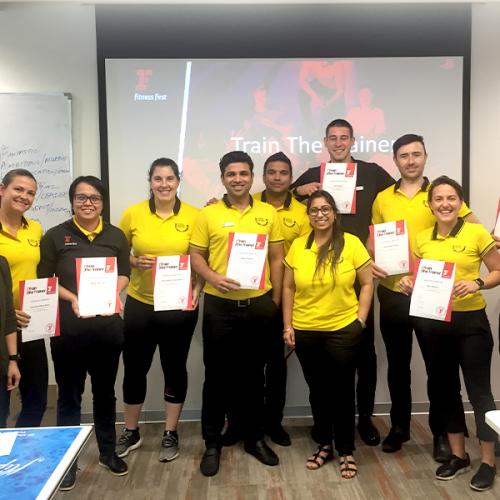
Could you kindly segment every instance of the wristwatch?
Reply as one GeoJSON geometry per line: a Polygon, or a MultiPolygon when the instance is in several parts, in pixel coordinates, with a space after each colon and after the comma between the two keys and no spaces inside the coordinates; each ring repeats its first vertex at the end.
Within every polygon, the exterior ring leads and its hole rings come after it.
{"type": "Polygon", "coordinates": [[[473,281],[478,285],[479,289],[479,290],[483,289],[485,285],[484,281],[480,278],[478,278],[473,281]]]}
{"type": "Polygon", "coordinates": [[[19,354],[15,354],[13,355],[9,355],[9,361],[16,361],[16,362],[20,360],[20,358],[19,354]]]}
{"type": "Polygon", "coordinates": [[[360,318],[358,317],[357,319],[358,321],[361,325],[364,330],[366,327],[366,322],[365,322],[360,318]]]}

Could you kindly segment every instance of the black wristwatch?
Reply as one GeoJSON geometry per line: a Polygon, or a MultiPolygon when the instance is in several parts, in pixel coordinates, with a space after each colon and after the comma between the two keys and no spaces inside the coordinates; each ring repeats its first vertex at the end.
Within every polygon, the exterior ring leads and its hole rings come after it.
{"type": "Polygon", "coordinates": [[[13,355],[9,355],[9,361],[16,361],[16,362],[20,360],[20,358],[19,354],[15,354],[13,355]]]}
{"type": "Polygon", "coordinates": [[[473,281],[479,286],[479,290],[483,289],[485,285],[484,281],[480,278],[478,278],[473,281]]]}

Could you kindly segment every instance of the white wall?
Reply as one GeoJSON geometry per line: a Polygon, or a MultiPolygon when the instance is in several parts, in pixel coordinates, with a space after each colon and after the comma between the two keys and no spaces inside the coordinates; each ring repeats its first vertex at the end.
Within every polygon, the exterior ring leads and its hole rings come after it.
{"type": "MultiPolygon", "coordinates": [[[[54,91],[71,92],[73,96],[73,121],[74,173],[100,175],[97,88],[97,69],[94,7],[87,5],[69,4],[30,4],[26,5],[0,4],[0,92],[35,92],[54,91]]],[[[500,184],[500,168],[496,167],[495,148],[500,142],[500,59],[497,54],[500,43],[500,5],[476,3],[473,7],[473,25],[471,139],[471,206],[488,228],[493,225],[500,184]]],[[[200,407],[202,374],[201,343],[198,331],[193,342],[189,363],[190,389],[185,407],[189,416],[200,407]]],[[[302,407],[307,404],[305,387],[297,361],[293,356],[290,363],[289,391],[287,405],[291,407],[302,407]]],[[[383,345],[379,337],[376,344],[379,355],[379,381],[376,400],[384,404],[389,401],[386,383],[386,366],[383,345]]],[[[424,368],[418,353],[413,362],[414,401],[426,401],[424,368]]],[[[497,332],[500,291],[486,292],[493,331],[497,332]]],[[[148,409],[162,410],[161,381],[155,392],[150,390],[146,405],[148,409]]],[[[500,358],[495,351],[493,383],[496,399],[500,399],[500,358]]],[[[161,380],[159,365],[155,363],[150,379],[161,380]]],[[[91,412],[90,397],[87,393],[84,403],[84,412],[91,412]]],[[[121,373],[117,385],[117,397],[121,396],[121,373]]]]}

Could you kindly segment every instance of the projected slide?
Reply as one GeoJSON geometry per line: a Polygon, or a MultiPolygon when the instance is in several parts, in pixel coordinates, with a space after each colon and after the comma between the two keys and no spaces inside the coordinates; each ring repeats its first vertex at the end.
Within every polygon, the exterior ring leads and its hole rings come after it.
{"type": "Polygon", "coordinates": [[[225,152],[236,149],[248,151],[255,163],[255,190],[259,189],[263,162],[272,153],[283,150],[293,161],[295,178],[308,168],[328,159],[323,146],[326,124],[336,118],[346,118],[354,126],[356,142],[352,152],[355,158],[376,162],[397,176],[392,160],[392,142],[402,134],[412,132],[424,135],[429,155],[428,176],[432,177],[445,173],[461,181],[462,107],[462,57],[433,58],[371,58],[312,60],[281,59],[277,60],[214,60],[110,59],[106,61],[106,82],[109,152],[109,168],[112,220],[116,222],[125,207],[147,197],[147,168],[153,159],[162,156],[175,158],[182,170],[181,198],[197,206],[202,206],[209,197],[221,195],[223,191],[219,178],[218,160],[225,152]]]}

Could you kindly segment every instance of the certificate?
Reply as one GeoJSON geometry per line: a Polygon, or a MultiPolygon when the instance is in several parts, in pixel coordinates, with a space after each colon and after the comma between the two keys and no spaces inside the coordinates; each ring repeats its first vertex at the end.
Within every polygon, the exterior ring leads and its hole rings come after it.
{"type": "Polygon", "coordinates": [[[370,235],[374,252],[374,258],[376,265],[383,269],[389,275],[394,275],[411,272],[412,268],[412,261],[410,251],[407,225],[405,220],[399,220],[378,224],[370,225],[370,235]]]}
{"type": "Polygon", "coordinates": [[[356,191],[357,169],[356,163],[322,163],[320,169],[320,177],[323,189],[329,192],[333,197],[338,209],[341,214],[356,214],[356,191]]]}
{"type": "Polygon", "coordinates": [[[154,289],[154,311],[179,310],[185,310],[192,309],[191,276],[190,258],[189,255],[175,255],[173,256],[160,256],[156,258],[156,262],[152,273],[154,289]]]}
{"type": "Polygon", "coordinates": [[[499,200],[497,209],[496,222],[494,230],[494,236],[500,237],[500,198],[499,200]]]}
{"type": "Polygon", "coordinates": [[[90,258],[76,258],[76,264],[78,299],[79,312],[81,316],[111,315],[119,312],[120,304],[118,296],[117,269],[116,257],[94,257],[90,258]]]}
{"type": "Polygon", "coordinates": [[[52,277],[40,279],[24,280],[19,282],[20,298],[20,309],[30,315],[30,320],[28,326],[22,329],[22,342],[28,342],[33,340],[55,336],[59,336],[59,308],[58,281],[57,277],[52,277]]]}
{"type": "Polygon", "coordinates": [[[228,262],[226,276],[239,282],[241,289],[264,289],[265,283],[265,267],[267,256],[268,240],[267,235],[263,234],[229,232],[228,262]]]}
{"type": "Polygon", "coordinates": [[[415,280],[410,305],[409,315],[443,321],[451,322],[452,296],[455,277],[455,263],[424,259],[417,259],[415,263],[415,280]]]}

